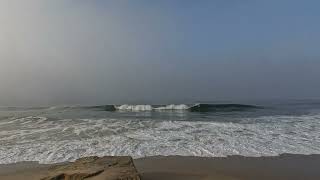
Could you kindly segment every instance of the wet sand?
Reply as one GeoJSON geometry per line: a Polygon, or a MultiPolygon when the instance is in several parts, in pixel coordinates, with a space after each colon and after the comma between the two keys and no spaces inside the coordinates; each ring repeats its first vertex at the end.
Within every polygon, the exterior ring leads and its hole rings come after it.
{"type": "Polygon", "coordinates": [[[272,179],[279,180],[320,180],[320,155],[296,155],[282,154],[284,155],[273,157],[250,157],[232,156],[225,158],[211,158],[189,157],[169,156],[171,157],[151,157],[135,160],[135,164],[139,173],[141,173],[143,180],[158,180],[162,179],[171,180],[212,180],[216,179],[223,180],[268,180],[272,179]]]}
{"type": "MultiPolygon", "coordinates": [[[[165,156],[143,158],[134,160],[135,166],[141,176],[141,180],[183,180],[212,180],[216,179],[223,180],[242,180],[246,179],[253,180],[268,180],[272,179],[279,180],[301,180],[316,180],[320,179],[320,155],[300,155],[282,154],[284,155],[273,157],[250,157],[232,156],[224,158],[212,158],[190,157],[173,156],[163,157],[165,156]]],[[[5,165],[0,165],[0,180],[31,180],[41,178],[41,174],[45,173],[53,165],[40,165],[34,162],[24,162],[20,163],[5,165]]]]}

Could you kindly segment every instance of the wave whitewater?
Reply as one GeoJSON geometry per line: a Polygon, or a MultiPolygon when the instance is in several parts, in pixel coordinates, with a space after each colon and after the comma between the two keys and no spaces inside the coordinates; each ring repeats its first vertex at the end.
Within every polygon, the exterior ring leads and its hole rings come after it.
{"type": "Polygon", "coordinates": [[[182,104],[175,105],[177,104],[161,105],[133,105],[125,104],[123,105],[113,105],[95,106],[90,108],[94,108],[101,109],[107,111],[181,111],[202,112],[215,112],[244,111],[254,109],[258,109],[262,107],[252,105],[240,104],[194,104],[190,105],[182,104]]]}
{"type": "Polygon", "coordinates": [[[285,153],[298,154],[320,154],[320,114],[296,116],[264,116],[256,118],[243,117],[248,122],[259,122],[257,123],[241,123],[198,121],[163,121],[127,119],[123,118],[88,118],[66,119],[62,118],[53,120],[43,116],[33,116],[14,118],[0,121],[0,164],[5,164],[26,161],[37,161],[41,163],[55,163],[69,161],[73,161],[81,157],[90,156],[124,156],[129,154],[135,158],[162,155],[167,156],[172,155],[189,156],[212,157],[222,157],[231,155],[254,156],[273,156],[285,153]]]}
{"type": "Polygon", "coordinates": [[[118,105],[109,105],[87,106],[63,106],[41,107],[0,107],[0,111],[22,111],[45,110],[52,111],[57,110],[61,110],[84,109],[93,109],[105,111],[179,111],[202,112],[221,112],[242,111],[246,111],[254,109],[259,109],[264,108],[260,106],[241,104],[204,104],[198,103],[200,104],[179,104],[157,105],[149,105],[151,104],[139,105],[128,104],[118,105]]]}

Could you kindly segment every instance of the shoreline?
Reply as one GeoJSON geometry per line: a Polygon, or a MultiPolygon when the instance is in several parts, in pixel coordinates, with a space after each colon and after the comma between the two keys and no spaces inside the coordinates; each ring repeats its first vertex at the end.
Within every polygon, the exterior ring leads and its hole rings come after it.
{"type": "MultiPolygon", "coordinates": [[[[174,156],[155,156],[136,159],[133,160],[134,165],[133,166],[140,175],[142,180],[178,179],[193,180],[221,179],[223,180],[246,179],[267,179],[320,179],[320,171],[318,170],[320,166],[320,154],[309,155],[289,154],[282,154],[278,156],[249,157],[239,156],[217,157],[174,156]]],[[[49,169],[54,166],[68,164],[70,162],[55,164],[39,164],[36,162],[19,162],[17,163],[0,165],[0,179],[16,180],[21,179],[29,180],[39,178],[41,173],[45,173],[49,169]]],[[[110,157],[113,158],[120,158],[118,157],[110,157]]]]}

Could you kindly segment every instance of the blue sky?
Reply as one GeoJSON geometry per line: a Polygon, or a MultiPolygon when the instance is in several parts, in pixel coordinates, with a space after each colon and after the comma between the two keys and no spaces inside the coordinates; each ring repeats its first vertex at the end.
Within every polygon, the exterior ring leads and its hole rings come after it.
{"type": "Polygon", "coordinates": [[[292,0],[244,1],[224,0],[210,1],[172,0],[150,1],[146,0],[124,1],[81,0],[75,1],[49,1],[32,0],[25,2],[14,0],[3,0],[0,4],[0,20],[3,22],[0,29],[0,82],[2,86],[0,93],[0,102],[5,105],[12,104],[93,104],[135,102],[165,102],[211,100],[228,100],[235,101],[253,99],[309,99],[320,98],[320,59],[320,26],[318,22],[320,15],[318,9],[320,2],[309,0],[304,1],[292,0]]]}

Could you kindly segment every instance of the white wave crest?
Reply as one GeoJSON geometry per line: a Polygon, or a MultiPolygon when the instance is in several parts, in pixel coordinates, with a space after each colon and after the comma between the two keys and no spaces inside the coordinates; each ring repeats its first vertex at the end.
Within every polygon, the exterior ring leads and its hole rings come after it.
{"type": "Polygon", "coordinates": [[[118,110],[122,110],[131,111],[151,111],[153,109],[151,105],[130,105],[124,104],[126,105],[116,106],[117,111],[118,110]]]}
{"type": "Polygon", "coordinates": [[[186,110],[190,108],[190,107],[184,104],[176,105],[173,104],[169,105],[161,107],[153,108],[156,110],[186,110]]]}
{"type": "Polygon", "coordinates": [[[116,106],[114,107],[118,110],[129,111],[145,111],[162,110],[186,110],[190,108],[190,107],[184,104],[177,105],[173,104],[158,107],[154,107],[151,105],[133,105],[123,104],[125,105],[116,106]]]}

